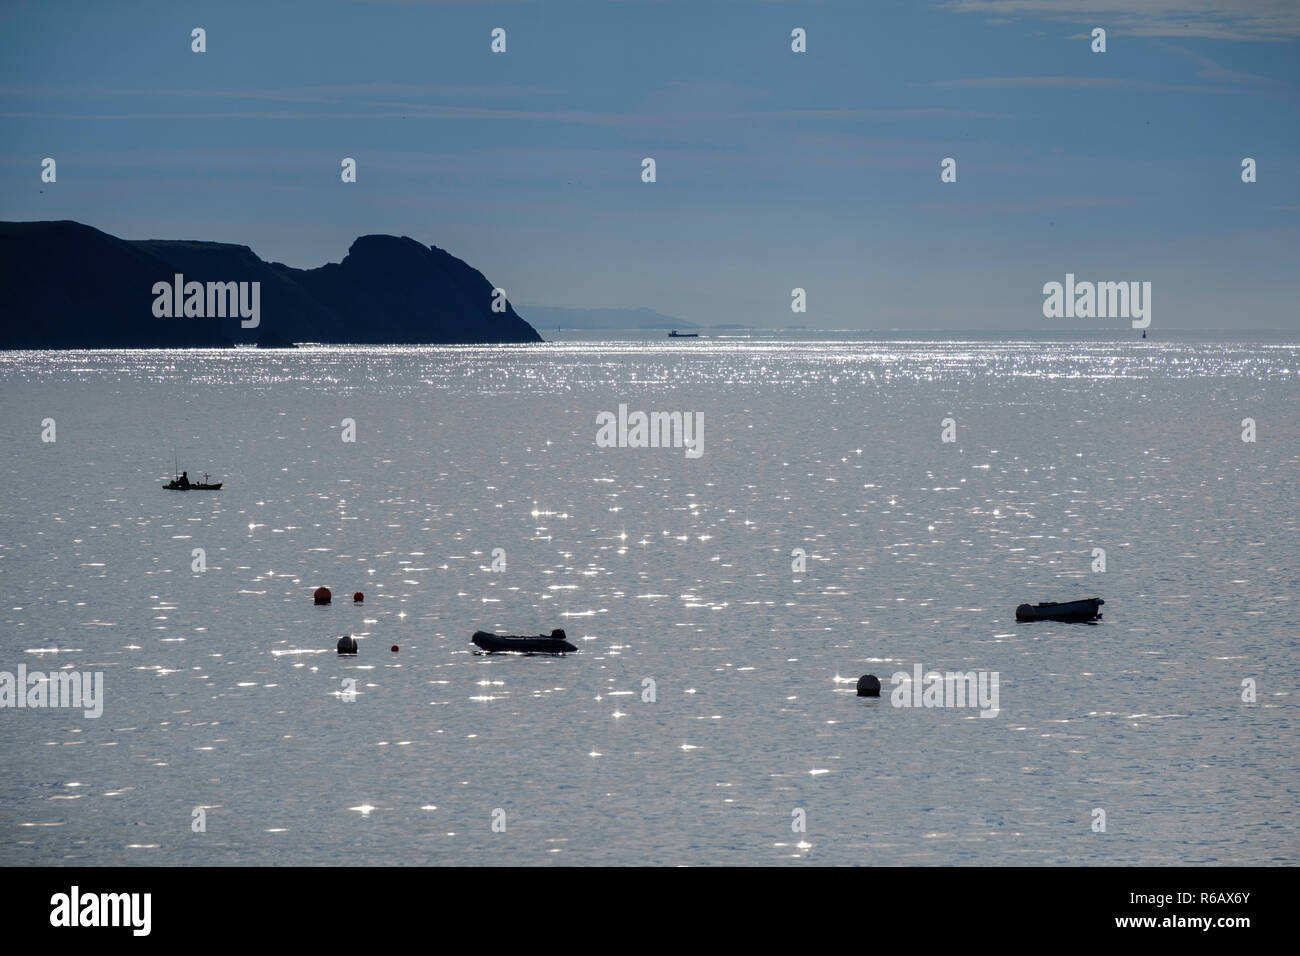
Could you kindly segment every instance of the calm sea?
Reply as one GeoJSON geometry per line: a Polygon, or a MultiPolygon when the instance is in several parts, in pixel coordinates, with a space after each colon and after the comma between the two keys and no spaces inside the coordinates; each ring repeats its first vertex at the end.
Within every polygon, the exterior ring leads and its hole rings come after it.
{"type": "Polygon", "coordinates": [[[102,673],[103,716],[58,708],[0,708],[0,864],[1295,864],[1298,859],[1296,686],[1300,344],[1277,338],[930,337],[737,335],[688,341],[568,335],[544,347],[304,348],[296,351],[0,353],[4,493],[0,498],[0,671],[102,673]],[[597,447],[597,415],[619,409],[703,416],[703,449],[597,447]],[[934,670],[998,675],[998,708],[893,706],[893,673],[934,670]],[[581,652],[563,658],[475,655],[473,630],[528,634],[561,627],[581,652]],[[1106,599],[1099,625],[1016,624],[1017,604],[1092,596],[1106,599]],[[219,493],[163,491],[172,462],[226,483],[219,493]],[[858,699],[853,684],[865,672],[882,678],[884,696],[858,699]],[[346,632],[361,643],[355,659],[333,653],[346,632]],[[331,587],[334,604],[314,607],[312,590],[331,587]]]}

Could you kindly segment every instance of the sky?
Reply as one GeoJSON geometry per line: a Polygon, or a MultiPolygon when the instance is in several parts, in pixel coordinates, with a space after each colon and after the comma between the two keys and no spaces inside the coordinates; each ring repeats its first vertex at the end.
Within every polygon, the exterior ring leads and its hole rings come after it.
{"type": "Polygon", "coordinates": [[[314,0],[310,2],[93,2],[0,0],[0,220],[78,220],[123,238],[200,239],[248,244],[261,258],[306,268],[339,261],[359,234],[399,234],[452,251],[501,287],[526,319],[526,304],[588,308],[645,307],[694,322],[852,329],[1126,329],[1126,320],[1045,318],[1043,284],[1064,279],[1151,282],[1151,329],[1300,328],[1300,5],[1292,0],[956,0],[772,2],[768,0],[459,2],[452,0],[314,0]],[[357,182],[341,182],[342,158],[357,160],[357,182]],[[57,182],[41,182],[43,158],[57,160],[57,182]],[[792,289],[805,289],[807,312],[791,312],[792,289]],[[193,28],[206,30],[206,53],[191,51],[193,28]],[[1255,159],[1257,182],[1242,183],[1243,158],[1255,159]],[[793,29],[806,30],[806,53],[791,51],[793,29]],[[956,160],[956,182],[941,182],[943,159],[956,160]],[[1106,29],[1106,52],[1092,52],[1094,27],[1106,29]],[[491,52],[493,29],[505,29],[506,52],[491,52]],[[641,181],[644,158],[655,159],[656,182],[641,181]]]}

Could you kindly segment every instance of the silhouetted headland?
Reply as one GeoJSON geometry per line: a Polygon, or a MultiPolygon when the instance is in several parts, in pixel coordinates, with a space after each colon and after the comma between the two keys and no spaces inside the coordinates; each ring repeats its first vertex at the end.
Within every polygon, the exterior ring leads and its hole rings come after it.
{"type": "Polygon", "coordinates": [[[343,261],[303,270],[260,259],[248,246],[205,241],[123,240],[73,220],[41,222],[0,222],[0,279],[6,292],[5,308],[0,309],[0,348],[153,348],[249,345],[278,346],[299,342],[366,344],[464,344],[541,342],[539,334],[499,295],[494,311],[493,285],[478,271],[446,251],[403,237],[368,235],[355,239],[343,261]],[[217,303],[231,307],[184,315],[181,308],[182,292],[189,283],[203,284],[208,305],[218,284],[217,303]],[[256,322],[242,317],[235,307],[237,283],[246,294],[257,283],[256,322]],[[178,284],[174,310],[160,318],[156,283],[178,284]]]}

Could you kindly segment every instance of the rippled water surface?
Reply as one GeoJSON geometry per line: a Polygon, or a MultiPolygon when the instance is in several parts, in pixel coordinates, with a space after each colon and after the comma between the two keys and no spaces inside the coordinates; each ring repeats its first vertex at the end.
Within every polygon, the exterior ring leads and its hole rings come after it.
{"type": "Polygon", "coordinates": [[[1281,340],[1110,341],[759,336],[688,341],[569,341],[525,348],[306,348],[295,351],[0,353],[4,493],[0,500],[1,669],[102,671],[106,702],[98,720],[69,710],[0,709],[0,864],[177,864],[1048,864],[1297,863],[1297,497],[1300,346],[1281,340]],[[998,672],[1000,713],[890,706],[890,674],[914,667],[998,672]],[[596,447],[596,416],[618,409],[703,413],[704,451],[596,447]],[[564,658],[477,656],[467,639],[474,630],[533,633],[562,626],[581,652],[564,658]],[[1100,625],[1015,624],[1017,603],[1097,595],[1107,600],[1100,625]],[[207,470],[227,483],[217,494],[162,491],[174,452],[193,477],[207,470]],[[870,671],[886,682],[882,699],[856,698],[855,678],[870,671]],[[361,643],[357,658],[338,658],[332,647],[348,631],[361,643]],[[317,585],[334,590],[333,606],[312,606],[317,585]],[[41,442],[42,420],[55,419],[56,442],[41,442]],[[1257,442],[1241,441],[1243,418],[1256,422],[1257,442]],[[939,440],[944,418],[954,419],[956,442],[939,440]]]}

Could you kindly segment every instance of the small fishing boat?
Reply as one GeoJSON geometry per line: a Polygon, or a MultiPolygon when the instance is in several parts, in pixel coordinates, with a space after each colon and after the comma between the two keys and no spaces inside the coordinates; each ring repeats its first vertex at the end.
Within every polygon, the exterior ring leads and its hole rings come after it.
{"type": "Polygon", "coordinates": [[[206,490],[213,491],[222,489],[222,482],[211,483],[208,479],[211,477],[205,472],[203,482],[190,482],[184,475],[175,477],[162,487],[166,490],[206,490]]]}
{"type": "Polygon", "coordinates": [[[481,631],[474,632],[472,642],[487,653],[506,652],[563,654],[577,651],[576,647],[567,641],[564,630],[556,629],[548,636],[501,636],[481,631]]]}
{"type": "Polygon", "coordinates": [[[681,333],[674,329],[675,330],[671,330],[668,337],[675,338],[698,337],[698,333],[681,333]]]}
{"type": "Polygon", "coordinates": [[[1022,622],[1045,620],[1068,621],[1089,621],[1101,617],[1099,607],[1106,602],[1098,597],[1069,602],[1046,602],[1035,605],[1021,604],[1016,608],[1016,620],[1022,622]]]}

